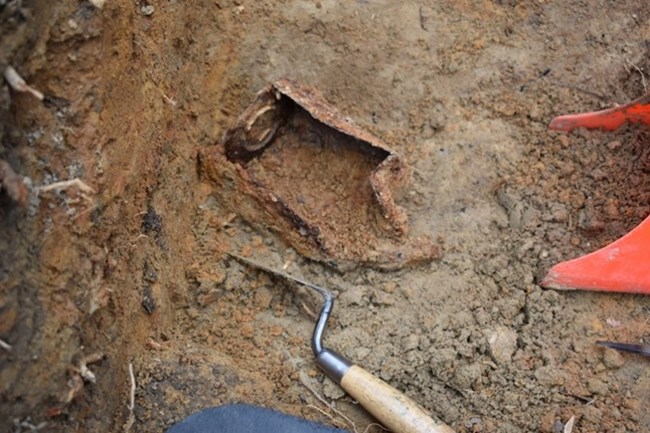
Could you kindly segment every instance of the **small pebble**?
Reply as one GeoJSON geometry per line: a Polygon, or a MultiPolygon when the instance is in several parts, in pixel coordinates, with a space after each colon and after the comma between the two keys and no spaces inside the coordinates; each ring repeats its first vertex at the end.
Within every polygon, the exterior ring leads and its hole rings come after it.
{"type": "Polygon", "coordinates": [[[417,348],[419,343],[419,337],[415,334],[411,334],[403,340],[403,349],[404,351],[408,351],[413,350],[417,348]]]}
{"type": "Polygon", "coordinates": [[[594,406],[592,405],[584,406],[583,412],[584,420],[593,424],[600,424],[602,420],[602,411],[594,406]]]}
{"type": "Polygon", "coordinates": [[[143,15],[147,16],[151,16],[152,15],[154,11],[154,7],[151,5],[146,5],[141,7],[141,11],[143,15]]]}
{"type": "Polygon", "coordinates": [[[491,333],[488,338],[488,343],[490,348],[490,352],[495,361],[501,364],[503,364],[511,362],[512,357],[517,347],[517,333],[509,328],[501,327],[491,333]]]}
{"type": "Polygon", "coordinates": [[[587,382],[587,389],[593,394],[603,395],[607,395],[609,391],[609,388],[607,384],[598,378],[592,377],[587,382]]]}
{"type": "Polygon", "coordinates": [[[540,423],[540,433],[554,433],[554,429],[556,418],[556,412],[553,408],[541,416],[540,423]]]}
{"type": "Polygon", "coordinates": [[[336,400],[342,398],[345,394],[341,387],[328,378],[327,377],[323,383],[323,395],[329,399],[336,400]]]}
{"type": "Polygon", "coordinates": [[[186,313],[190,319],[194,319],[198,318],[200,314],[198,310],[197,309],[193,307],[189,307],[186,311],[186,313]]]}
{"type": "Polygon", "coordinates": [[[618,140],[612,141],[606,145],[611,150],[615,150],[621,147],[622,143],[621,141],[618,140]]]}
{"type": "Polygon", "coordinates": [[[620,368],[625,362],[624,357],[617,351],[613,349],[606,348],[603,354],[603,361],[605,365],[609,368],[620,368]]]}
{"type": "Polygon", "coordinates": [[[565,381],[564,374],[559,368],[555,366],[547,365],[548,366],[543,366],[537,369],[534,374],[538,382],[542,386],[559,386],[563,385],[565,381]]]}
{"type": "Polygon", "coordinates": [[[564,135],[560,135],[558,138],[558,140],[562,146],[566,148],[567,147],[569,146],[569,140],[568,136],[564,135]]]}
{"type": "Polygon", "coordinates": [[[107,0],[90,0],[90,3],[95,7],[99,9],[103,8],[107,0]]]}
{"type": "Polygon", "coordinates": [[[473,417],[471,418],[465,422],[465,426],[468,430],[472,432],[476,432],[481,431],[481,418],[477,417],[473,417]]]}

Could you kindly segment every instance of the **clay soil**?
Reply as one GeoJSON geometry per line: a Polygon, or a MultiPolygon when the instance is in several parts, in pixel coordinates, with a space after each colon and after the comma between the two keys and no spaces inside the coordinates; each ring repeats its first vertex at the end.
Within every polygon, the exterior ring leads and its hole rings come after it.
{"type": "Polygon", "coordinates": [[[640,1],[371,1],[109,0],[99,9],[88,1],[0,0],[0,69],[12,65],[32,85],[49,96],[47,104],[3,86],[0,95],[0,157],[25,179],[31,195],[23,208],[4,191],[0,193],[0,338],[12,347],[0,349],[0,431],[160,431],[201,408],[232,402],[257,404],[359,432],[375,421],[316,369],[309,346],[315,298],[227,257],[226,251],[238,251],[337,291],[338,299],[325,343],[389,382],[459,432],[563,432],[565,422],[575,416],[574,432],[650,432],[650,376],[647,359],[597,348],[595,340],[648,341],[650,300],[641,296],[543,290],[537,283],[553,263],[589,252],[623,235],[650,213],[650,135],[640,127],[609,133],[579,131],[566,135],[548,131],[547,124],[554,115],[610,107],[643,94],[649,77],[650,8],[640,1]],[[319,89],[337,109],[389,144],[408,164],[412,173],[399,203],[408,213],[411,236],[428,236],[441,245],[441,259],[388,272],[361,266],[346,272],[306,259],[260,221],[244,221],[231,201],[225,202],[199,168],[200,155],[209,152],[265,83],[283,75],[319,89]],[[78,186],[42,190],[43,186],[77,178],[94,189],[84,195],[78,186]],[[96,380],[81,380],[78,369],[84,356],[102,354],[88,366],[96,380]],[[136,387],[131,412],[129,364],[133,369],[136,387]]]}

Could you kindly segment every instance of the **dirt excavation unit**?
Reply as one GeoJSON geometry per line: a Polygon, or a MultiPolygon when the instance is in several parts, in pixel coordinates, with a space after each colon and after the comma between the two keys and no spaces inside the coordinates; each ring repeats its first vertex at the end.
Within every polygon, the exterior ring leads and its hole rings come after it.
{"type": "Polygon", "coordinates": [[[640,1],[519,1],[143,0],[0,0],[0,432],[299,432],[346,433],[415,432],[497,433],[647,433],[650,429],[649,311],[650,117],[648,108],[650,7],[640,1]]]}

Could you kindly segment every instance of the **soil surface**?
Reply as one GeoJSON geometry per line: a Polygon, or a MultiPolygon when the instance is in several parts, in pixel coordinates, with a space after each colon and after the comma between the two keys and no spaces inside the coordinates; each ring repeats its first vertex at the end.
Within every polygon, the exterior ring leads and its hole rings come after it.
{"type": "MultiPolygon", "coordinates": [[[[569,135],[547,131],[554,115],[612,107],[646,92],[650,33],[650,9],[639,1],[378,1],[104,0],[0,0],[0,69],[11,64],[28,83],[46,95],[45,102],[2,85],[0,96],[0,157],[24,180],[30,195],[22,207],[6,186],[0,193],[0,339],[9,346],[0,348],[0,431],[160,431],[201,408],[232,402],[257,404],[359,432],[381,431],[370,417],[317,369],[308,344],[319,300],[305,292],[227,257],[233,250],[337,292],[338,299],[324,343],[404,392],[458,432],[562,432],[568,419],[575,416],[574,432],[649,432],[650,375],[646,359],[596,347],[595,340],[650,342],[649,299],[642,296],[544,290],[536,284],[553,263],[584,254],[619,238],[650,214],[650,132],[631,127],[612,133],[578,131],[569,135]],[[409,235],[430,237],[442,246],[440,259],[387,272],[361,266],[344,272],[305,258],[260,221],[245,220],[199,169],[199,155],[210,151],[264,85],[283,75],[316,88],[342,113],[387,143],[407,164],[412,174],[398,203],[408,213],[409,235]]],[[[288,167],[269,153],[264,178],[289,192],[292,180],[277,176],[285,170],[328,170],[327,164],[310,166],[309,155],[285,148],[299,157],[288,167]]],[[[357,176],[336,170],[331,175],[350,176],[349,197],[359,193],[357,176]]],[[[362,236],[356,226],[343,235],[362,236]]],[[[310,204],[321,193],[309,190],[310,204]]]]}

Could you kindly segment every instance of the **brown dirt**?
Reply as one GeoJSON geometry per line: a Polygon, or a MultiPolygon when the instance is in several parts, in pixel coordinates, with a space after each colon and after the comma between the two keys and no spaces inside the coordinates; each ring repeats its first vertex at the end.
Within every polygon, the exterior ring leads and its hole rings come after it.
{"type": "Polygon", "coordinates": [[[0,431],[26,431],[17,424],[47,422],[48,431],[122,431],[129,417],[129,361],[134,365],[137,383],[132,431],[159,431],[201,407],[242,400],[342,426],[346,422],[323,406],[304,384],[334,403],[362,432],[371,419],[316,370],[309,347],[312,299],[224,257],[224,252],[244,249],[274,267],[289,262],[288,271],[338,291],[339,298],[326,343],[399,388],[460,432],[556,432],[574,414],[578,432],[646,432],[650,428],[647,360],[594,347],[594,340],[648,341],[650,300],[641,296],[554,292],[535,284],[552,263],[588,252],[621,236],[650,213],[648,133],[634,127],[615,133],[582,132],[566,135],[546,131],[553,115],[620,104],[645,92],[637,67],[647,70],[650,11],[641,1],[579,1],[333,2],[195,0],[156,2],[108,0],[101,11],[85,1],[8,0],[0,5],[0,69],[11,63],[32,86],[58,99],[45,107],[27,93],[0,92],[1,158],[32,184],[27,208],[18,207],[2,192],[0,238],[0,338],[13,346],[10,352],[0,349],[0,431]],[[413,173],[400,205],[407,209],[411,233],[444,241],[443,258],[430,264],[385,273],[363,267],[343,273],[306,260],[269,231],[251,227],[212,195],[214,186],[198,174],[197,155],[214,145],[260,88],[281,75],[318,87],[332,104],[402,154],[413,173]],[[68,405],[61,405],[76,377],[70,365],[99,350],[107,357],[88,366],[98,378],[82,387],[68,405]],[[36,187],[79,177],[97,192],[87,202],[77,188],[37,193],[36,187]]]}

